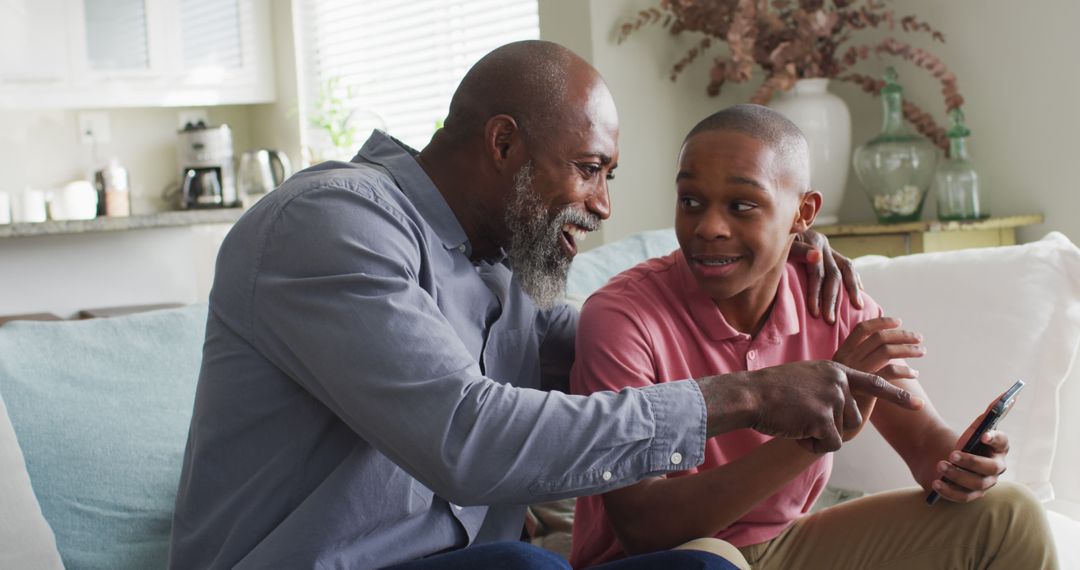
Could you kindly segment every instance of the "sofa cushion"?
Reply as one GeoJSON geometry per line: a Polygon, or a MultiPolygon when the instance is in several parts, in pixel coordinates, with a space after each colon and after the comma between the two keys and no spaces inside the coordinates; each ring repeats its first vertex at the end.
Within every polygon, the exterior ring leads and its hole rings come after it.
{"type": "MultiPolygon", "coordinates": [[[[924,333],[927,355],[911,364],[920,371],[920,381],[945,421],[959,431],[967,427],[988,404],[1018,378],[1028,383],[1001,428],[1010,436],[1011,447],[1006,478],[1028,485],[1043,501],[1052,498],[1051,476],[1055,450],[1073,450],[1077,444],[1058,446],[1059,391],[1070,376],[1080,341],[1080,250],[1061,234],[1053,233],[1040,241],[1019,246],[967,250],[889,258],[876,257],[860,258],[856,264],[867,290],[889,315],[903,318],[904,327],[924,333]]],[[[874,492],[912,484],[908,469],[875,430],[868,430],[836,454],[831,484],[874,492]]],[[[1067,494],[1075,495],[1080,481],[1073,475],[1067,494]]]]}
{"type": "Polygon", "coordinates": [[[0,327],[0,391],[7,405],[42,512],[54,530],[60,555],[68,568],[163,568],[166,562],[171,519],[201,357],[207,306],[195,306],[107,319],[50,323],[17,322],[0,327]]]}
{"type": "Polygon", "coordinates": [[[0,568],[36,568],[42,570],[63,569],[52,531],[42,515],[40,506],[34,494],[19,446],[0,393],[0,514],[0,568]]]}

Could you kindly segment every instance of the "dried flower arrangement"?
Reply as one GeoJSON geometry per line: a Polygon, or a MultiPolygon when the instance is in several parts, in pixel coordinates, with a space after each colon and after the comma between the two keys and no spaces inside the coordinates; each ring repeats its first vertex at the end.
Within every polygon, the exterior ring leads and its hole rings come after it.
{"type": "MultiPolygon", "coordinates": [[[[766,104],[777,90],[788,90],[801,78],[830,78],[854,83],[876,97],[885,83],[880,79],[852,72],[852,67],[872,54],[887,54],[902,58],[930,72],[941,84],[947,112],[959,108],[965,101],[958,91],[956,76],[933,54],[891,37],[877,43],[844,47],[858,30],[886,27],[893,31],[898,24],[906,32],[928,33],[933,40],[944,43],[944,34],[914,16],[897,17],[884,0],[660,0],[660,6],[640,11],[635,19],[620,25],[618,37],[619,44],[643,26],[659,24],[673,33],[698,32],[705,36],[672,67],[672,81],[692,62],[717,43],[727,43],[730,54],[714,59],[707,91],[711,97],[717,95],[727,81],[739,83],[751,80],[755,64],[766,74],[764,81],[751,98],[752,103],[766,104]]],[[[947,152],[948,140],[944,129],[938,126],[930,115],[906,99],[903,108],[904,117],[921,133],[947,152]]]]}

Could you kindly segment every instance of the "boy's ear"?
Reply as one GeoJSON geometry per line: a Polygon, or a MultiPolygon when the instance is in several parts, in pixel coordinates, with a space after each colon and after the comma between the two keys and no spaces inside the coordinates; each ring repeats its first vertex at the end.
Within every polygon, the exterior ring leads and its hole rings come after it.
{"type": "Polygon", "coordinates": [[[818,192],[811,190],[801,194],[799,206],[791,229],[792,233],[799,233],[810,229],[822,205],[822,195],[818,192]]]}

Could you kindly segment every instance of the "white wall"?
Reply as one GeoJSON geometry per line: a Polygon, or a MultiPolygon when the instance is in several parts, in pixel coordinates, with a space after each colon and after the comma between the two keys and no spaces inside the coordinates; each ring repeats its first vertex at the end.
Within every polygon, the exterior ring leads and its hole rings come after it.
{"type": "MultiPolygon", "coordinates": [[[[104,109],[110,120],[111,141],[98,147],[95,160],[93,147],[80,143],[76,110],[34,110],[0,109],[0,172],[0,191],[15,193],[26,187],[45,189],[58,187],[69,181],[80,179],[92,180],[92,172],[111,156],[116,156],[129,171],[134,213],[142,213],[176,208],[162,199],[163,190],[178,184],[180,172],[177,157],[177,133],[180,108],[137,108],[133,109],[104,109]]],[[[210,124],[228,123],[232,129],[236,151],[241,152],[251,146],[251,113],[248,106],[207,107],[210,124]]]]}
{"type": "MultiPolygon", "coordinates": [[[[106,233],[0,239],[0,315],[50,312],[68,318],[81,309],[140,304],[201,302],[207,300],[217,251],[228,228],[227,224],[106,233]]],[[[91,148],[79,142],[76,110],[39,111],[0,109],[0,191],[15,192],[27,187],[49,189],[74,179],[88,178],[97,165],[91,148]]],[[[183,109],[170,108],[106,109],[111,125],[111,142],[96,149],[99,161],[115,155],[128,168],[133,192],[133,208],[136,214],[175,208],[160,197],[165,189],[178,183],[179,175],[176,153],[178,115],[183,109]]],[[[300,161],[299,117],[295,112],[298,94],[292,11],[294,0],[270,0],[278,101],[264,105],[206,107],[211,124],[227,123],[232,127],[235,153],[265,147],[285,150],[295,167],[300,161]]]]}
{"type": "MultiPolygon", "coordinates": [[[[1080,90],[1080,77],[1075,73],[1080,37],[1072,29],[1080,19],[1080,3],[1073,0],[1043,0],[1035,10],[1030,4],[1004,0],[910,0],[892,5],[899,15],[915,14],[943,31],[949,43],[932,45],[920,37],[897,30],[894,35],[937,53],[957,74],[970,129],[972,154],[989,188],[994,215],[1044,213],[1047,223],[1019,231],[1022,241],[1036,239],[1051,230],[1059,230],[1080,243],[1080,193],[1069,166],[1080,146],[1072,136],[1080,131],[1080,106],[1071,101],[1080,90]]],[[[660,4],[655,0],[541,0],[541,36],[567,45],[591,61],[607,79],[618,105],[622,127],[620,169],[613,190],[613,215],[601,237],[607,242],[640,230],[672,225],[674,161],[682,137],[693,124],[714,110],[749,99],[751,85],[727,86],[719,98],[709,98],[704,92],[710,57],[701,57],[673,84],[667,78],[669,68],[691,45],[689,36],[677,40],[659,27],[643,28],[620,46],[613,42],[617,25],[644,8],[660,4]]],[[[841,83],[832,89],[851,106],[855,145],[873,137],[880,127],[880,103],[851,85],[841,83]]],[[[945,123],[940,87],[926,73],[905,63],[896,63],[909,97],[945,123]]],[[[873,222],[873,214],[852,172],[841,211],[842,222],[873,222]]],[[[857,71],[878,75],[894,58],[862,63],[857,71]]],[[[869,41],[886,37],[888,33],[873,31],[863,36],[869,41]]],[[[936,211],[930,199],[923,219],[931,219],[936,211]]]]}
{"type": "Polygon", "coordinates": [[[272,39],[276,97],[276,102],[251,106],[251,141],[258,146],[275,149],[286,152],[295,171],[301,167],[301,116],[298,110],[303,103],[302,92],[299,88],[298,51],[302,41],[294,14],[300,7],[296,4],[301,0],[268,0],[271,4],[272,39]]]}

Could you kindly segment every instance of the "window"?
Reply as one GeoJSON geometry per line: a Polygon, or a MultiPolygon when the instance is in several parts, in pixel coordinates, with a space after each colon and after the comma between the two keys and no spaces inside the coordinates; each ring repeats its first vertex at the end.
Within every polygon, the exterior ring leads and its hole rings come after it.
{"type": "MultiPolygon", "coordinates": [[[[506,42],[539,38],[538,0],[307,0],[304,21],[305,75],[306,112],[320,119],[320,90],[323,94],[322,119],[335,115],[324,104],[351,111],[350,125],[357,132],[356,148],[372,128],[381,128],[414,148],[423,148],[446,115],[452,93],[468,69],[483,55],[506,42]]],[[[314,131],[330,131],[329,126],[314,131]]]]}

